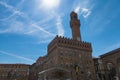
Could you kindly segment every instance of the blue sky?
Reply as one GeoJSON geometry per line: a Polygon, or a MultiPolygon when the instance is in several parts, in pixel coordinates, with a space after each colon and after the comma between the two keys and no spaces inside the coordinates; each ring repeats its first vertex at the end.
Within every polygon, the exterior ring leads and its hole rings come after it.
{"type": "Polygon", "coordinates": [[[92,43],[93,53],[92,53],[94,57],[98,57],[100,55],[120,47],[120,4],[119,6],[120,0],[0,0],[0,63],[22,63],[31,64],[36,61],[39,56],[43,56],[47,54],[47,46],[52,39],[57,35],[59,35],[71,38],[71,31],[69,23],[70,19],[70,13],[71,11],[75,11],[80,16],[78,16],[81,22],[81,30],[82,40],[85,41],[90,42],[92,43]]]}

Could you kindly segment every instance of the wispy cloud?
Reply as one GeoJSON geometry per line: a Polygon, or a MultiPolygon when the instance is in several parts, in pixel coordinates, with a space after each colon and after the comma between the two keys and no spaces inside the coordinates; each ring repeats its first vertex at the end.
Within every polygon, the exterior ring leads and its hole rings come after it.
{"type": "Polygon", "coordinates": [[[85,8],[80,8],[80,6],[77,6],[74,11],[77,13],[81,14],[84,18],[87,18],[91,13],[91,11],[89,9],[85,8]]]}
{"type": "Polygon", "coordinates": [[[35,25],[34,23],[30,25],[37,29],[44,32],[45,33],[49,34],[50,35],[55,36],[55,34],[49,32],[44,29],[36,24],[35,25]]]}
{"type": "Polygon", "coordinates": [[[14,13],[11,15],[16,14],[20,14],[18,15],[23,16],[25,14],[12,6],[7,4],[7,3],[0,1],[0,4],[7,8],[8,9],[14,13]]]}
{"type": "MultiPolygon", "coordinates": [[[[34,19],[31,19],[26,13],[19,10],[19,8],[16,9],[16,8],[2,1],[0,1],[0,4],[8,9],[9,9],[9,11],[13,12],[10,16],[3,19],[0,19],[0,20],[5,22],[7,20],[6,24],[9,24],[7,28],[0,30],[0,33],[11,33],[20,34],[32,36],[39,38],[40,40],[45,39],[47,40],[49,37],[49,39],[55,36],[56,34],[64,36],[62,35],[64,35],[64,31],[62,23],[62,19],[60,13],[58,16],[58,13],[54,11],[50,12],[50,14],[45,16],[49,16],[45,18],[37,21],[34,21],[34,19]],[[48,24],[51,22],[49,21],[54,21],[55,25],[56,26],[51,26],[55,28],[54,29],[55,30],[56,28],[56,32],[54,31],[53,30],[53,29],[49,28],[50,26],[51,25],[48,25],[43,27],[43,25],[46,25],[48,22],[48,24]],[[18,16],[24,19],[24,21],[20,20],[17,19],[18,16]],[[11,20],[8,19],[12,18],[11,19],[11,20]],[[43,36],[40,36],[41,35],[43,36]]],[[[21,1],[21,3],[25,2],[23,1],[25,0],[21,1]]],[[[43,41],[39,41],[37,42],[41,42],[43,41]]],[[[47,13],[49,13],[48,11],[47,13]]],[[[44,42],[46,42],[45,40],[44,42]]]]}
{"type": "Polygon", "coordinates": [[[9,27],[7,29],[1,30],[0,29],[0,33],[25,33],[24,26],[24,24],[22,22],[18,21],[13,21],[10,25],[9,23],[9,27]]]}
{"type": "Polygon", "coordinates": [[[87,18],[91,13],[91,9],[94,8],[89,6],[91,5],[92,7],[93,3],[92,5],[89,0],[84,0],[86,1],[82,0],[79,0],[81,1],[74,1],[74,3],[72,9],[77,13],[80,15],[81,15],[85,18],[87,18]]]}
{"type": "Polygon", "coordinates": [[[23,60],[30,62],[32,62],[32,63],[36,61],[22,56],[16,55],[17,54],[7,52],[0,50],[0,54],[2,54],[10,56],[18,59],[23,60]]]}
{"type": "Polygon", "coordinates": [[[91,13],[91,11],[89,9],[83,8],[82,7],[82,11],[84,18],[87,18],[91,13]]]}
{"type": "Polygon", "coordinates": [[[14,13],[7,17],[2,19],[0,19],[0,21],[5,21],[11,18],[16,15],[16,12],[14,12],[14,13]]]}
{"type": "Polygon", "coordinates": [[[58,33],[56,34],[63,36],[64,36],[64,31],[62,23],[62,20],[60,16],[58,16],[57,19],[56,24],[58,31],[58,33]]]}
{"type": "MultiPolygon", "coordinates": [[[[38,23],[35,21],[31,19],[29,19],[31,18],[26,15],[28,14],[26,14],[21,11],[20,11],[12,6],[7,4],[7,3],[0,1],[0,4],[7,8],[14,13],[8,17],[7,17],[3,19],[0,20],[6,20],[10,18],[11,17],[13,17],[12,22],[11,21],[7,29],[1,30],[0,29],[0,33],[15,33],[19,34],[17,33],[23,34],[30,35],[34,36],[33,35],[40,38],[45,38],[43,37],[50,36],[48,37],[53,36],[51,37],[55,36],[55,34],[50,32],[49,31],[44,29],[41,25],[40,22],[38,23]],[[19,16],[24,18],[27,22],[28,23],[22,22],[24,21],[19,21],[16,19],[14,19],[15,15],[15,14],[19,15],[19,16]],[[38,37],[38,33],[40,35],[42,33],[43,36],[39,36],[38,37]]],[[[50,18],[43,21],[44,22],[45,22],[53,18],[50,18]]]]}

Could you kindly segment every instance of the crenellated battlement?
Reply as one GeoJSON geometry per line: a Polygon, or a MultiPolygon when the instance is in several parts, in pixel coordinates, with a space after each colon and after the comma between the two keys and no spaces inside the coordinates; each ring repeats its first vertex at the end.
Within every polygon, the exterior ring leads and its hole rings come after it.
{"type": "Polygon", "coordinates": [[[51,51],[54,47],[59,46],[73,48],[80,49],[84,49],[90,51],[92,51],[91,47],[91,43],[86,42],[82,41],[84,42],[76,40],[75,40],[68,38],[60,36],[57,35],[51,42],[48,46],[48,54],[50,50],[51,51]]]}

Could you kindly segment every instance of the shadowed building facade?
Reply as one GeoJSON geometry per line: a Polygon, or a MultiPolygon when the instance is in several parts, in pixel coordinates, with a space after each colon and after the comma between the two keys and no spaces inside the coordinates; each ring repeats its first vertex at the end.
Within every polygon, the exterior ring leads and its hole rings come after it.
{"type": "Polygon", "coordinates": [[[29,66],[31,65],[21,64],[0,64],[0,80],[29,80],[29,66]]]}
{"type": "Polygon", "coordinates": [[[38,79],[39,80],[95,80],[95,74],[94,65],[92,57],[92,48],[91,43],[85,42],[82,41],[80,31],[80,20],[78,18],[77,13],[73,12],[71,12],[70,16],[71,18],[70,23],[70,27],[72,31],[72,39],[66,38],[67,37],[56,36],[51,42],[48,46],[48,54],[46,56],[42,57],[41,57],[37,60],[36,65],[35,63],[36,69],[35,69],[38,79]]]}
{"type": "Polygon", "coordinates": [[[116,49],[107,53],[104,54],[99,57],[101,58],[95,58],[94,60],[95,64],[95,68],[97,76],[97,80],[118,80],[118,77],[120,80],[120,48],[116,49]]]}

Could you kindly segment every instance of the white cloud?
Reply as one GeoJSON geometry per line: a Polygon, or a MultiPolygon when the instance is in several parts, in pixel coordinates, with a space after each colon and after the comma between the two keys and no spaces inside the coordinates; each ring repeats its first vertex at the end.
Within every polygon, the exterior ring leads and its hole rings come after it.
{"type": "Polygon", "coordinates": [[[25,29],[26,30],[24,26],[24,23],[23,23],[19,21],[15,21],[11,23],[9,28],[8,31],[8,32],[13,33],[25,33],[25,29]]]}
{"type": "Polygon", "coordinates": [[[25,14],[12,6],[7,4],[7,3],[0,1],[0,4],[7,8],[8,9],[14,13],[11,15],[16,14],[21,15],[21,16],[25,15],[25,14]]]}
{"type": "Polygon", "coordinates": [[[16,55],[12,53],[7,52],[0,50],[0,53],[3,54],[10,56],[11,56],[18,59],[23,60],[30,62],[32,62],[32,63],[36,61],[33,60],[22,56],[16,55]]]}
{"type": "Polygon", "coordinates": [[[82,8],[82,12],[80,13],[83,13],[83,17],[86,18],[91,14],[91,11],[90,10],[86,8],[82,8]]]}
{"type": "MultiPolygon", "coordinates": [[[[55,36],[55,34],[49,32],[42,28],[36,24],[32,23],[34,24],[31,24],[31,26],[45,33],[49,36],[55,36]]],[[[44,34],[44,36],[45,36],[45,35],[44,34]]]]}
{"type": "Polygon", "coordinates": [[[12,23],[10,23],[6,29],[2,30],[0,30],[0,33],[11,33],[24,34],[26,32],[25,25],[25,24],[19,21],[12,20],[11,19],[12,23]]]}
{"type": "Polygon", "coordinates": [[[5,21],[11,18],[17,14],[15,12],[9,16],[2,19],[0,19],[0,21],[5,21]]]}
{"type": "Polygon", "coordinates": [[[29,24],[24,23],[16,20],[13,20],[11,24],[10,23],[9,27],[3,30],[0,30],[0,33],[13,33],[17,34],[26,35],[38,38],[38,40],[40,40],[50,38],[55,36],[55,34],[51,33],[46,30],[42,28],[38,25],[33,23],[29,24]],[[40,36],[41,35],[43,36],[40,36]]]}
{"type": "Polygon", "coordinates": [[[9,31],[9,29],[4,29],[6,30],[0,30],[0,34],[4,33],[8,33],[9,31]]]}
{"type": "MultiPolygon", "coordinates": [[[[8,25],[7,29],[1,30],[0,29],[0,33],[9,33],[24,34],[34,36],[41,38],[45,38],[47,35],[47,37],[51,37],[52,35],[52,37],[56,35],[54,33],[50,33],[47,29],[46,31],[41,25],[40,27],[40,22],[36,23],[38,22],[34,22],[31,18],[30,20],[30,17],[29,17],[24,13],[18,10],[12,6],[7,4],[7,3],[0,1],[0,5],[1,4],[7,8],[14,13],[12,15],[4,19],[4,20],[9,19],[9,17],[13,17],[13,19],[8,21],[11,23],[9,24],[8,25]],[[16,20],[18,19],[14,19],[16,13],[18,15],[23,18],[25,18],[23,19],[27,21],[27,23],[22,21],[20,21],[16,20]],[[43,34],[42,35],[42,36],[39,35],[43,34]]],[[[47,21],[51,20],[53,17],[51,17],[42,21],[45,23],[47,21]]]]}
{"type": "Polygon", "coordinates": [[[89,9],[85,8],[80,8],[80,6],[75,7],[75,10],[74,11],[79,14],[83,16],[85,18],[87,18],[91,13],[91,11],[89,9]]]}
{"type": "Polygon", "coordinates": [[[58,31],[58,33],[56,34],[63,36],[64,36],[64,31],[61,18],[59,15],[57,18],[57,23],[56,24],[58,31]]]}
{"type": "Polygon", "coordinates": [[[3,20],[6,20],[11,18],[13,19],[9,20],[9,24],[8,22],[5,23],[9,25],[8,26],[6,29],[2,30],[0,30],[0,33],[10,33],[21,34],[26,35],[33,36],[39,39],[38,43],[39,41],[41,44],[41,42],[45,43],[43,42],[49,42],[45,40],[52,39],[56,34],[55,34],[57,31],[57,34],[63,36],[64,35],[64,31],[62,23],[61,15],[54,11],[50,12],[49,16],[47,13],[46,17],[47,15],[48,17],[45,18],[38,21],[34,21],[34,19],[31,19],[28,15],[21,11],[20,12],[18,7],[16,10],[16,8],[4,2],[0,1],[0,5],[1,4],[5,7],[7,8],[12,12],[14,13],[8,17],[3,20]],[[47,23],[49,24],[50,21],[54,21],[52,25],[55,23],[56,27],[54,26],[53,26],[50,28],[50,25],[45,25],[47,24],[47,23]],[[16,17],[18,16],[21,17],[26,21],[20,21],[15,18],[16,17]],[[54,29],[50,29],[53,27],[54,27],[54,29]],[[56,32],[53,31],[56,30],[56,32]],[[43,27],[44,24],[45,26],[43,27]],[[40,36],[41,35],[43,36],[40,36]]]}
{"type": "Polygon", "coordinates": [[[72,11],[73,10],[77,13],[85,18],[89,17],[91,13],[92,8],[93,10],[94,3],[93,5],[92,1],[88,0],[77,0],[75,1],[74,2],[72,7],[72,11]],[[91,3],[92,3],[92,4],[91,5],[91,3]]]}
{"type": "Polygon", "coordinates": [[[0,4],[5,6],[7,8],[11,10],[14,10],[13,7],[4,2],[0,1],[0,4]]]}
{"type": "Polygon", "coordinates": [[[77,13],[81,12],[80,11],[80,6],[77,6],[74,11],[77,13]]]}
{"type": "Polygon", "coordinates": [[[86,8],[82,8],[83,13],[84,12],[88,12],[89,10],[86,8]]]}

